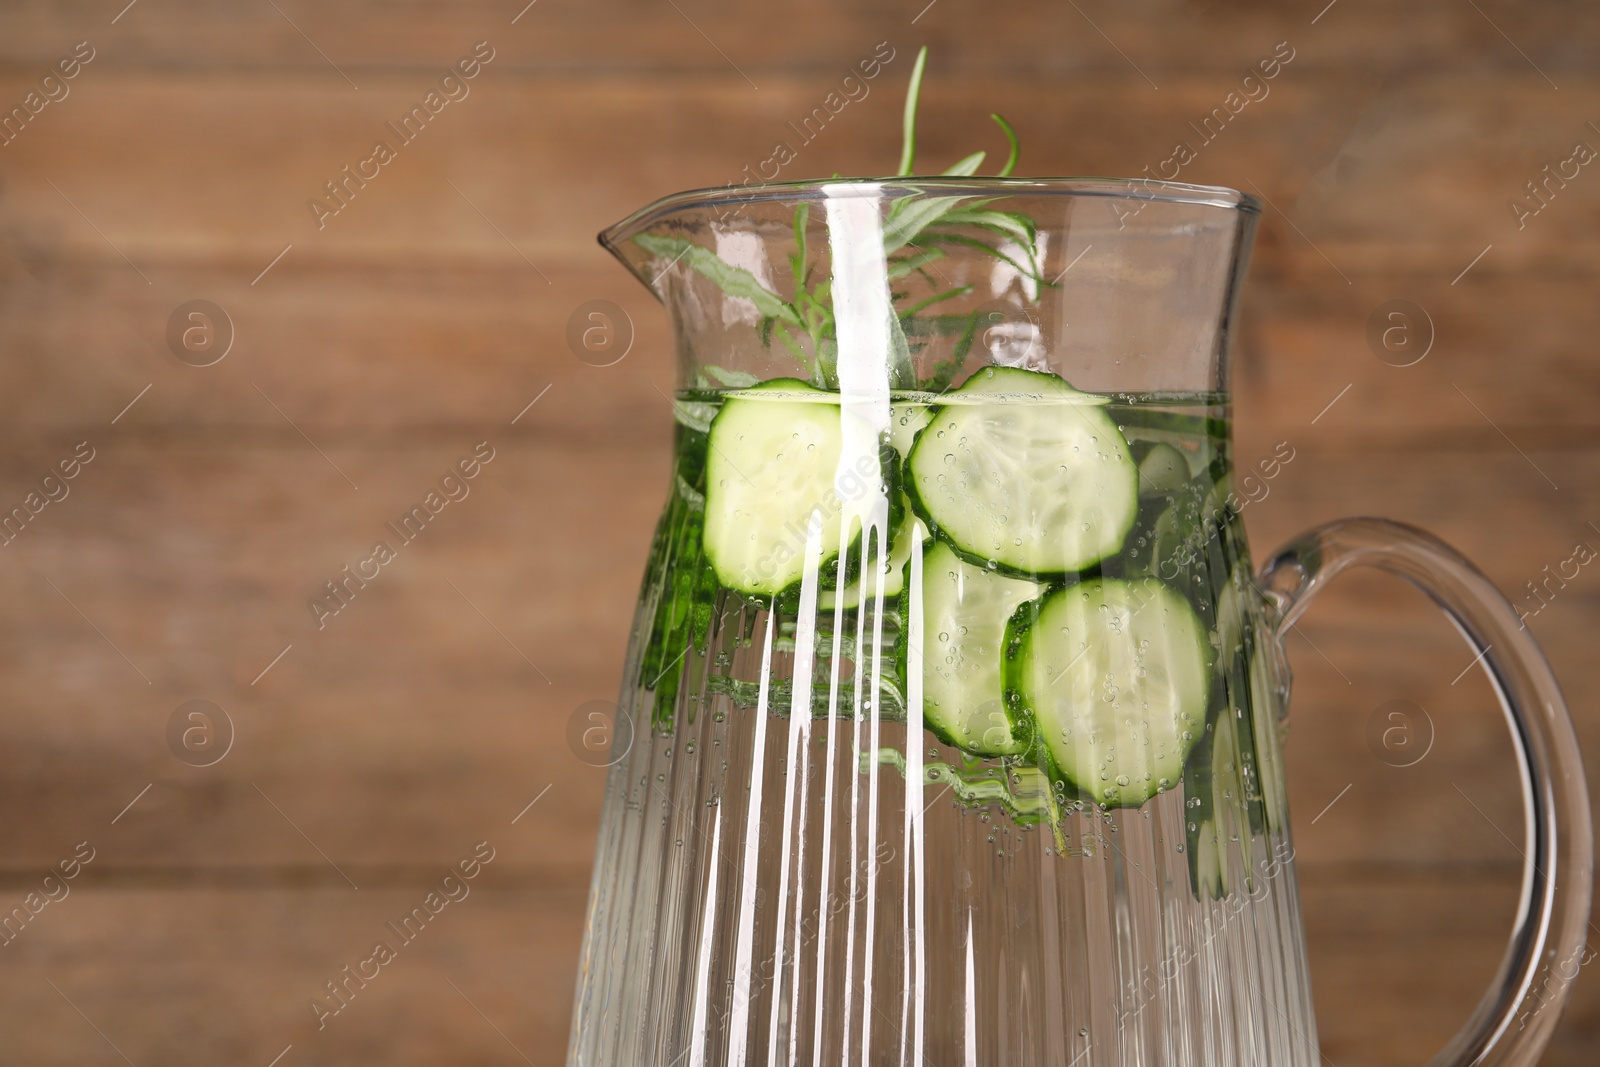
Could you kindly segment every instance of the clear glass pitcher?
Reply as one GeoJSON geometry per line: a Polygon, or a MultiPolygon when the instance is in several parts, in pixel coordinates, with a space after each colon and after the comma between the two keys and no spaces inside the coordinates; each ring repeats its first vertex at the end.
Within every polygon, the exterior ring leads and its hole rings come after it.
{"type": "Polygon", "coordinates": [[[1317,1065],[1318,1059],[1280,750],[1289,679],[1280,638],[1318,588],[1350,565],[1376,566],[1418,584],[1455,620],[1496,682],[1525,784],[1527,869],[1516,925],[1494,988],[1435,1064],[1533,1064],[1552,1030],[1584,940],[1591,865],[1589,806],[1575,739],[1556,681],[1511,607],[1470,563],[1420,530],[1364,518],[1317,528],[1253,571],[1232,488],[1228,345],[1259,206],[1234,190],[1149,182],[941,178],[794,184],[680,194],[641,211],[600,238],[671,310],[679,368],[673,481],[646,572],[619,709],[633,726],[616,734],[568,1055],[571,1067],[810,1065],[1317,1065]]]}

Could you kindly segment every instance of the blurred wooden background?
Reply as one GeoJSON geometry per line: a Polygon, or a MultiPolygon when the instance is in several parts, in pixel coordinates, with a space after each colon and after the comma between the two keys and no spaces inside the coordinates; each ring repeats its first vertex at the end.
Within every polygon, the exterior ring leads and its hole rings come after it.
{"type": "MultiPolygon", "coordinates": [[[[1236,382],[1242,463],[1290,441],[1297,456],[1246,515],[1259,558],[1307,524],[1350,513],[1384,514],[1426,525],[1468,553],[1514,598],[1586,543],[1600,548],[1600,170],[1586,165],[1519,228],[1508,202],[1584,143],[1600,149],[1600,9],[1574,2],[1307,0],[812,3],[739,4],[718,0],[476,0],[452,4],[287,0],[11,0],[0,7],[0,107],[11,109],[83,41],[95,56],[0,149],[0,508],[13,508],[82,440],[95,457],[0,556],[0,911],[15,907],[85,840],[96,858],[0,952],[0,1064],[554,1064],[562,1061],[602,780],[564,741],[574,708],[613,695],[646,546],[666,482],[671,370],[665,316],[594,243],[594,232],[664,192],[736,181],[882,41],[896,58],[783,172],[785,178],[884,173],[896,163],[900,99],[917,45],[931,44],[922,159],[944,165],[977,145],[1001,148],[986,115],[998,109],[1021,131],[1024,173],[1134,175],[1157,164],[1282,41],[1295,57],[1181,176],[1260,192],[1269,202],[1244,308],[1236,382]],[[305,603],[482,440],[497,451],[472,488],[319,632],[305,603]],[[497,850],[471,889],[319,1033],[308,1003],[480,840],[497,850]],[[319,230],[306,204],[482,40],[494,53],[469,88],[319,230]],[[569,315],[594,298],[615,301],[638,329],[628,357],[603,369],[576,359],[564,340],[569,315]],[[1436,336],[1425,360],[1397,368],[1368,348],[1368,318],[1395,298],[1424,307],[1436,336]],[[166,341],[173,310],[199,298],[226,309],[234,341],[214,366],[181,363],[166,341]],[[211,767],[187,766],[168,745],[174,709],[200,698],[226,710],[232,747],[211,767]]],[[[1350,578],[1321,600],[1290,643],[1297,679],[1289,763],[1323,1048],[1332,1067],[1422,1064],[1467,1015],[1496,966],[1521,877],[1517,777],[1491,692],[1457,635],[1417,594],[1379,578],[1350,578]],[[1369,716],[1395,698],[1420,704],[1433,722],[1433,748],[1413,767],[1389,767],[1366,744],[1369,716]]],[[[1565,684],[1590,763],[1600,767],[1599,569],[1587,568],[1530,621],[1565,684]]],[[[1589,1065],[1600,1055],[1600,980],[1585,969],[1546,1064],[1589,1065]]]]}

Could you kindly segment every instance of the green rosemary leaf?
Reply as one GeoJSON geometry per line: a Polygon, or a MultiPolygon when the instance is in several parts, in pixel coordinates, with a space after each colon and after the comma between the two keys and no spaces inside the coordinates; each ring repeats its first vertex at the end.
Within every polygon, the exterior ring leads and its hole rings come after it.
{"type": "Polygon", "coordinates": [[[928,338],[952,336],[959,336],[971,326],[974,312],[962,312],[949,314],[932,314],[920,315],[904,324],[908,338],[928,338]]]}
{"type": "Polygon", "coordinates": [[[910,196],[896,202],[904,205],[897,213],[892,208],[884,230],[884,249],[886,255],[891,255],[913,241],[928,227],[936,223],[965,198],[959,197],[930,197],[910,196]]]}
{"type": "Polygon", "coordinates": [[[935,304],[970,293],[974,289],[970,284],[951,289],[941,293],[937,293],[915,304],[899,313],[902,318],[908,318],[935,304]]]}
{"type": "Polygon", "coordinates": [[[1029,248],[1036,246],[1038,229],[1037,224],[1030,216],[1022,212],[998,212],[1006,217],[1015,221],[1027,236],[1026,243],[1029,248]]]}
{"type": "Polygon", "coordinates": [[[816,364],[813,378],[820,386],[837,388],[837,362],[838,358],[837,343],[831,334],[831,322],[829,335],[818,340],[816,348],[816,364]]]}
{"type": "Polygon", "coordinates": [[[921,83],[926,63],[928,49],[924,45],[917,55],[908,88],[903,118],[903,143],[898,175],[907,176],[912,173],[915,154],[915,122],[921,83]]]}
{"type": "Polygon", "coordinates": [[[980,313],[974,312],[969,316],[964,329],[954,348],[952,355],[952,362],[955,368],[959,368],[964,361],[977,332],[977,327],[980,320],[980,313]]]}
{"type": "Polygon", "coordinates": [[[1012,238],[1025,247],[1031,247],[1035,239],[1036,231],[1021,223],[1010,213],[988,210],[975,210],[971,208],[958,208],[952,210],[939,220],[939,225],[970,225],[980,227],[1012,238]]]}
{"type": "Polygon", "coordinates": [[[748,388],[759,383],[760,379],[748,372],[725,368],[714,365],[707,365],[702,368],[703,377],[718,386],[726,388],[748,388]]]}
{"type": "Polygon", "coordinates": [[[939,242],[965,245],[1006,263],[1022,274],[1036,282],[1045,281],[1036,267],[1018,262],[999,248],[985,243],[975,238],[963,235],[930,230],[923,234],[922,240],[926,242],[939,242]]]}
{"type": "Polygon", "coordinates": [[[909,257],[891,262],[888,269],[888,279],[895,280],[914,272],[922,273],[921,268],[929,263],[944,257],[944,253],[939,249],[924,250],[909,257]]]}
{"type": "Polygon", "coordinates": [[[762,285],[748,270],[728,264],[711,251],[682,238],[640,233],[633,240],[651,253],[674,261],[681,260],[692,269],[709,279],[730,296],[751,300],[760,313],[796,326],[800,326],[800,319],[793,307],[762,285]]]}
{"type": "Polygon", "coordinates": [[[913,388],[916,384],[916,376],[911,353],[899,317],[890,314],[889,318],[891,337],[891,388],[913,388]]]}
{"type": "Polygon", "coordinates": [[[962,316],[936,316],[932,318],[949,320],[960,323],[963,328],[949,359],[941,361],[932,368],[923,387],[933,392],[942,392],[948,389],[963,366],[976,334],[980,313],[976,311],[962,316]]]}
{"type": "Polygon", "coordinates": [[[775,331],[775,333],[796,359],[804,366],[813,367],[815,374],[814,361],[803,352],[788,331],[780,329],[775,331]]]}
{"type": "Polygon", "coordinates": [[[1007,161],[998,173],[999,177],[1008,177],[1013,173],[1019,158],[1019,141],[1013,129],[1007,121],[997,113],[992,113],[991,117],[1000,127],[1004,133],[1009,143],[1009,155],[1007,161]]]}
{"type": "Polygon", "coordinates": [[[792,273],[798,288],[803,289],[807,283],[809,272],[808,262],[807,230],[810,202],[802,202],[795,210],[793,226],[796,250],[791,260],[792,273]]]}
{"type": "Polygon", "coordinates": [[[970,176],[976,173],[987,155],[984,151],[978,151],[964,158],[941,173],[945,176],[970,176]]]}

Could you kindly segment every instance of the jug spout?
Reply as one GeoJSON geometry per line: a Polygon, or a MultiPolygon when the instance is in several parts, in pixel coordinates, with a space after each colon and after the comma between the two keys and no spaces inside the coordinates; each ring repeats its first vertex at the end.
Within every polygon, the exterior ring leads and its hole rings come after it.
{"type": "Polygon", "coordinates": [[[783,280],[776,277],[770,261],[779,244],[794,243],[804,247],[810,237],[799,229],[811,203],[823,196],[824,185],[809,182],[762,186],[753,194],[748,187],[687,191],[657,200],[598,234],[598,241],[662,302],[669,304],[673,278],[699,275],[733,295],[742,294],[760,304],[782,302],[783,280]],[[770,293],[772,302],[761,299],[770,293]]]}
{"type": "Polygon", "coordinates": [[[612,255],[659,300],[663,300],[662,291],[658,287],[659,275],[650,268],[656,259],[644,246],[633,239],[645,231],[634,223],[645,212],[640,212],[600,232],[597,236],[598,243],[612,255]]]}
{"type": "Polygon", "coordinates": [[[838,353],[864,301],[875,318],[857,332],[858,337],[886,331],[895,387],[943,389],[978,364],[1054,371],[1083,389],[1220,393],[1226,389],[1226,358],[1234,307],[1259,212],[1254,199],[1233,190],[1155,182],[1094,179],[894,178],[791,183],[684,192],[655,202],[599,234],[599,242],[666,306],[674,321],[684,388],[695,388],[707,363],[761,380],[788,375],[825,388],[838,388],[838,353]]]}

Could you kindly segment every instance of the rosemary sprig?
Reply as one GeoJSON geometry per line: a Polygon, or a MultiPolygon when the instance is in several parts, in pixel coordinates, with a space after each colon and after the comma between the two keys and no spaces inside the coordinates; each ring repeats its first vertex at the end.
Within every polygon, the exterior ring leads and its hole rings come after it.
{"type": "Polygon", "coordinates": [[[925,70],[927,57],[927,47],[923,46],[919,51],[914,64],[907,92],[903,115],[903,126],[902,151],[897,175],[902,176],[909,176],[912,172],[915,154],[915,123],[922,78],[925,70]]]}
{"type": "MultiPolygon", "coordinates": [[[[918,386],[912,369],[914,357],[936,336],[957,335],[953,357],[937,366],[923,386],[942,389],[964,361],[978,327],[978,314],[925,316],[927,308],[971,293],[972,285],[941,286],[935,264],[953,247],[971,249],[1002,262],[1033,283],[1033,298],[1054,284],[1044,278],[1038,260],[1036,223],[1023,213],[992,208],[997,198],[975,199],[970,196],[928,196],[914,192],[894,199],[886,213],[883,240],[890,282],[916,275],[931,292],[913,301],[909,290],[890,293],[896,316],[891,321],[896,387],[918,386]]],[[[682,262],[730,295],[751,301],[760,315],[758,334],[764,346],[778,338],[821,388],[836,387],[837,341],[829,277],[813,278],[818,271],[807,246],[811,204],[802,202],[793,213],[794,249],[789,262],[795,295],[788,300],[764,286],[752,273],[723,261],[715,253],[684,238],[642,234],[633,239],[646,250],[666,260],[682,262]]],[[[928,50],[921,48],[913,65],[903,115],[902,146],[897,177],[911,177],[916,157],[916,123],[928,50]]],[[[1014,128],[999,114],[990,115],[1007,139],[1008,155],[997,176],[1013,175],[1021,152],[1014,128]]],[[[987,155],[978,150],[943,171],[942,176],[976,176],[987,155]]]]}

